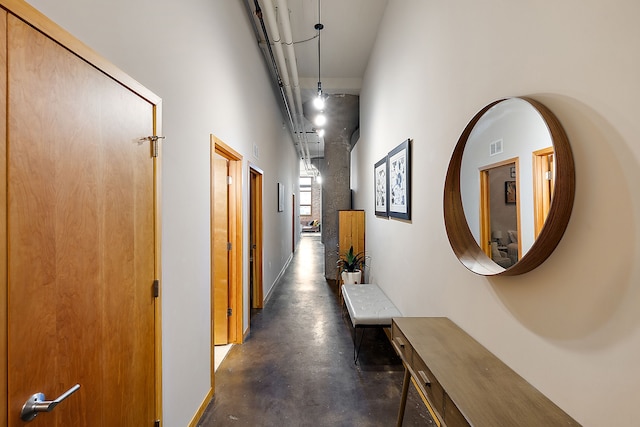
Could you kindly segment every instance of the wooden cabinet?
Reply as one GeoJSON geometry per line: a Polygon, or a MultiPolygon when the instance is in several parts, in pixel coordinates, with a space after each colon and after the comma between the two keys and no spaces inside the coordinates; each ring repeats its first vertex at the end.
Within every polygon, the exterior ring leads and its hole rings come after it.
{"type": "Polygon", "coordinates": [[[345,254],[353,244],[354,252],[355,253],[365,252],[365,210],[341,210],[339,213],[339,237],[338,242],[340,254],[345,254]]]}
{"type": "Polygon", "coordinates": [[[579,424],[530,384],[450,320],[442,317],[394,318],[392,324],[392,341],[407,370],[398,422],[401,426],[409,379],[413,378],[437,424],[449,427],[466,426],[578,426],[579,424]]]}

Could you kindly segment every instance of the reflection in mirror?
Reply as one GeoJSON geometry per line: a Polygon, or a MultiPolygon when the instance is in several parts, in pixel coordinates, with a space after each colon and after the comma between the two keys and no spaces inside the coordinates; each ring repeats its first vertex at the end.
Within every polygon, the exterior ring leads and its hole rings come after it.
{"type": "Polygon", "coordinates": [[[519,228],[517,181],[516,180],[517,159],[504,164],[496,165],[480,171],[481,176],[480,233],[480,245],[491,259],[503,268],[508,268],[515,264],[519,258],[518,232],[519,228]]]}
{"type": "Polygon", "coordinates": [[[544,149],[533,152],[534,170],[533,169],[534,182],[534,230],[535,238],[537,238],[541,231],[548,215],[552,200],[555,186],[555,159],[553,147],[544,149]]]}
{"type": "Polygon", "coordinates": [[[460,175],[460,186],[465,217],[477,244],[495,261],[502,267],[507,268],[516,263],[531,247],[535,240],[533,179],[533,165],[531,160],[534,152],[540,150],[552,147],[551,135],[545,121],[537,110],[525,100],[517,98],[510,98],[497,104],[485,112],[473,128],[467,141],[462,160],[460,175]],[[497,245],[491,248],[493,232],[500,233],[504,236],[497,245]],[[511,177],[511,167],[515,167],[518,161],[518,176],[511,177]],[[504,261],[501,253],[495,253],[496,249],[504,254],[511,262],[504,261]],[[507,245],[511,245],[511,257],[507,252],[507,245]]]}
{"type": "Polygon", "coordinates": [[[546,259],[556,246],[565,230],[573,204],[575,181],[573,159],[566,135],[554,115],[539,102],[526,98],[509,98],[489,104],[473,118],[460,138],[451,159],[445,185],[444,210],[448,237],[456,255],[465,266],[476,273],[485,275],[520,274],[534,268],[546,259]]]}

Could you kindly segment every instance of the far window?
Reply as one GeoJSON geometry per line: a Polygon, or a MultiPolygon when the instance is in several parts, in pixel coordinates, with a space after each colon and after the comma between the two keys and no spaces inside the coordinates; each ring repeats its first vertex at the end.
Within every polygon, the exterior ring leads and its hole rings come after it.
{"type": "Polygon", "coordinates": [[[311,214],[311,206],[302,206],[301,204],[300,209],[300,215],[303,216],[310,216],[311,214]]]}
{"type": "Polygon", "coordinates": [[[311,191],[301,191],[300,194],[300,204],[303,205],[311,205],[312,200],[311,195],[311,191]]]}
{"type": "Polygon", "coordinates": [[[308,216],[312,215],[312,195],[311,191],[312,179],[311,177],[300,177],[300,216],[308,216]]]}

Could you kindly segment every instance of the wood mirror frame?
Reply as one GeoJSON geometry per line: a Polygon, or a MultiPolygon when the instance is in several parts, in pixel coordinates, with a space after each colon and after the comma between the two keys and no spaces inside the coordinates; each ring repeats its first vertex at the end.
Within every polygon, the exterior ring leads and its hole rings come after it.
{"type": "Polygon", "coordinates": [[[554,196],[543,228],[531,247],[518,262],[505,269],[497,264],[483,252],[476,241],[468,225],[463,208],[460,186],[460,174],[463,155],[467,141],[475,125],[489,109],[508,98],[498,100],[489,104],[476,114],[466,127],[459,139],[452,155],[447,172],[444,190],[444,215],[446,231],[452,248],[460,262],[468,269],[477,274],[487,276],[509,276],[522,274],[532,270],[546,260],[556,247],[564,233],[572,211],[575,189],[575,170],[573,158],[568,139],[559,121],[551,111],[539,102],[527,97],[519,97],[529,103],[539,112],[546,123],[553,143],[556,165],[554,196]]]}

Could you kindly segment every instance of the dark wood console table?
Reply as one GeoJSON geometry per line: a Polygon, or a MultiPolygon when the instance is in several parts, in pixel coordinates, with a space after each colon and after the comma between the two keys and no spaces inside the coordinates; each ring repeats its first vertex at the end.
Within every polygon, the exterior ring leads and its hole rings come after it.
{"type": "Polygon", "coordinates": [[[508,426],[580,426],[577,422],[489,351],[447,318],[441,317],[414,318],[393,318],[392,325],[392,343],[405,364],[405,373],[402,398],[397,425],[401,427],[409,384],[413,380],[438,425],[450,427],[465,426],[487,427],[508,426]]]}

